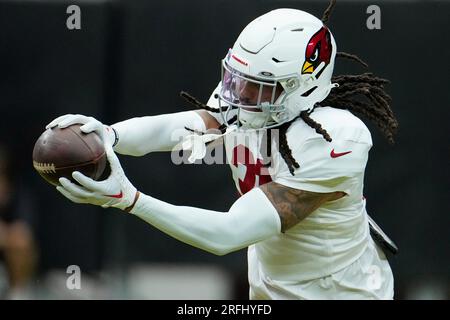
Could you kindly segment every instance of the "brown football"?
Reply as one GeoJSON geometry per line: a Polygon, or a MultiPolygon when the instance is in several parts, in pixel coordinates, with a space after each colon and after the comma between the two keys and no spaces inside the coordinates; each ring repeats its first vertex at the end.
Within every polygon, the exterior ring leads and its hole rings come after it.
{"type": "Polygon", "coordinates": [[[65,177],[75,182],[71,175],[73,171],[78,171],[95,180],[103,180],[109,173],[109,168],[103,144],[99,136],[94,132],[86,134],[80,130],[80,124],[75,124],[63,129],[56,127],[46,130],[38,139],[35,144],[33,152],[33,166],[42,177],[50,183],[54,185],[59,185],[59,177],[65,177]]]}

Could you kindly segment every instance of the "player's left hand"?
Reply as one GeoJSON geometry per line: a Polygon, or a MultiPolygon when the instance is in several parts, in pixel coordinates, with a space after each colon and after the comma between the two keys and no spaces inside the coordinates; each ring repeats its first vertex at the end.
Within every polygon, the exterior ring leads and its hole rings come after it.
{"type": "Polygon", "coordinates": [[[131,206],[134,202],[137,191],[126,176],[122,168],[119,160],[113,150],[111,145],[105,143],[105,147],[108,161],[111,167],[111,174],[106,180],[100,181],[96,181],[88,177],[77,171],[73,172],[72,176],[81,186],[76,185],[66,178],[59,178],[60,185],[55,188],[68,199],[76,203],[84,203],[102,206],[104,208],[111,207],[115,207],[123,210],[131,206]]]}
{"type": "Polygon", "coordinates": [[[96,119],[92,117],[86,116],[79,114],[67,114],[62,116],[58,117],[49,123],[46,127],[46,129],[52,128],[57,126],[62,129],[70,126],[76,124],[83,124],[80,126],[80,130],[85,133],[96,132],[104,143],[114,144],[116,139],[116,134],[112,127],[105,125],[96,119]]]}

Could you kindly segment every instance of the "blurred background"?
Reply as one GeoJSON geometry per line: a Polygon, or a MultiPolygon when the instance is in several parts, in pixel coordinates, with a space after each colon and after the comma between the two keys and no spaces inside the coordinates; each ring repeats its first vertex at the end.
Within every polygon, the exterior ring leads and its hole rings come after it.
{"type": "MultiPolygon", "coordinates": [[[[91,206],[74,205],[60,195],[34,171],[31,158],[34,143],[52,118],[68,113],[91,115],[108,124],[136,116],[153,115],[191,109],[179,97],[179,92],[184,89],[205,102],[220,79],[220,62],[243,28],[254,18],[272,9],[282,7],[299,8],[320,17],[329,1],[227,0],[166,0],[2,1],[0,8],[0,299],[248,299],[246,250],[218,257],[176,241],[138,219],[113,209],[105,210],[91,206]],[[77,4],[81,10],[81,29],[69,30],[66,25],[68,17],[67,6],[77,4]],[[66,287],[68,266],[79,266],[81,273],[81,289],[70,290],[66,287]]],[[[446,299],[450,298],[449,173],[449,67],[450,45],[448,41],[450,1],[338,1],[329,23],[339,50],[357,54],[369,63],[371,71],[392,81],[388,89],[393,98],[393,107],[400,124],[396,146],[389,146],[375,127],[366,121],[372,132],[374,143],[366,172],[365,189],[369,213],[398,244],[400,253],[389,258],[395,277],[395,296],[399,299],[446,299]],[[365,24],[369,16],[365,9],[373,3],[381,8],[381,30],[369,30],[365,24]]],[[[157,153],[142,158],[120,157],[131,182],[147,193],[168,202],[226,211],[237,196],[227,165],[173,165],[169,154],[157,153]]],[[[335,74],[365,72],[352,62],[337,60],[335,74]]]]}

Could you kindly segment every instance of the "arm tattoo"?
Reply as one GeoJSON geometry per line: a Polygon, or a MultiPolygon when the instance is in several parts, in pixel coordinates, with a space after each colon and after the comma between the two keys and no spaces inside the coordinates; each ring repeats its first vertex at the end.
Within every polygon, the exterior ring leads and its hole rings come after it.
{"type": "Polygon", "coordinates": [[[337,200],[346,194],[342,192],[322,193],[316,193],[292,188],[281,185],[274,182],[270,182],[259,187],[272,203],[278,212],[281,222],[281,231],[284,232],[298,223],[318,208],[324,203],[331,200],[337,200]]]}

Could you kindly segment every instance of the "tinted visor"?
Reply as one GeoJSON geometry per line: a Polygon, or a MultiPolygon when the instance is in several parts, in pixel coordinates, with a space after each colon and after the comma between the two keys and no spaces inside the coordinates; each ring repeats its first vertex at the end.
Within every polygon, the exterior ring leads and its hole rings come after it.
{"type": "Polygon", "coordinates": [[[233,69],[224,62],[222,63],[222,83],[221,96],[223,100],[232,105],[249,107],[260,108],[261,103],[266,103],[273,104],[281,93],[282,89],[281,86],[277,86],[277,81],[273,80],[257,79],[243,74],[233,69]]]}

